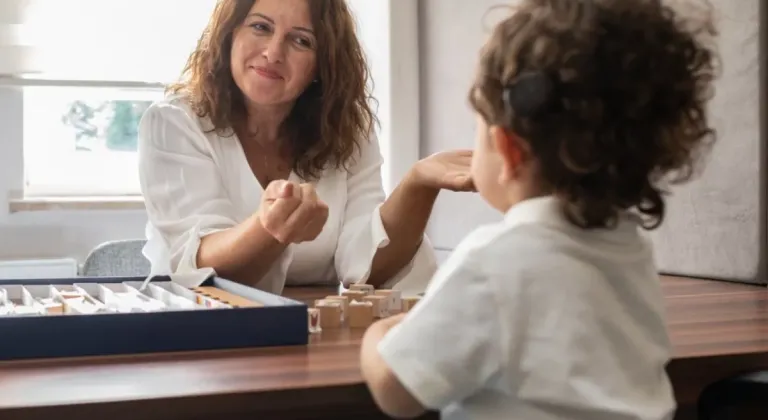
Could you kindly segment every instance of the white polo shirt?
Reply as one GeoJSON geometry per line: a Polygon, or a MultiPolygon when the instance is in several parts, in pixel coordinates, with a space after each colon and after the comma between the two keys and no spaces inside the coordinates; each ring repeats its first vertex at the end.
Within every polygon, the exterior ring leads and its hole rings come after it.
{"type": "Polygon", "coordinates": [[[481,227],[469,235],[437,273],[421,302],[402,322],[387,334],[377,349],[399,379],[425,407],[442,411],[442,419],[554,420],[647,420],[672,419],[676,405],[665,367],[670,357],[670,345],[665,325],[662,295],[650,243],[633,215],[624,216],[615,230],[581,230],[565,220],[555,197],[529,199],[514,206],[499,223],[481,227]]]}

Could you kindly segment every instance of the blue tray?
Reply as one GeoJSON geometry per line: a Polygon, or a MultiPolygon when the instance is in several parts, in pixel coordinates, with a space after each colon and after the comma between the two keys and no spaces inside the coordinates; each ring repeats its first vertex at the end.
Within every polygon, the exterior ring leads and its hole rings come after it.
{"type": "MultiPolygon", "coordinates": [[[[306,345],[308,341],[308,327],[307,306],[303,303],[254,289],[222,278],[212,277],[201,286],[212,286],[264,304],[264,307],[168,311],[144,313],[105,313],[89,315],[62,315],[15,317],[0,317],[0,360],[91,356],[224,349],[255,347],[306,345]]],[[[104,277],[94,278],[83,277],[63,279],[0,280],[0,287],[10,285],[68,285],[76,283],[119,283],[129,281],[144,281],[144,277],[104,277]]],[[[159,276],[152,279],[153,282],[170,281],[169,277],[159,276]]]]}

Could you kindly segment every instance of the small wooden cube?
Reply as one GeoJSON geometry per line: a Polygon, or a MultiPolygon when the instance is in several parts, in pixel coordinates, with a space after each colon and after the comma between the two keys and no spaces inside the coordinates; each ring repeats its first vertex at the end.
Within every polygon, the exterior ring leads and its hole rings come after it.
{"type": "Polygon", "coordinates": [[[343,296],[349,297],[350,301],[362,301],[362,300],[366,295],[366,293],[362,291],[346,291],[341,294],[343,296]]]}
{"type": "Polygon", "coordinates": [[[403,312],[408,312],[413,309],[414,306],[419,302],[421,298],[417,296],[413,297],[406,297],[402,299],[403,312]]]}
{"type": "Polygon", "coordinates": [[[47,313],[50,314],[55,314],[57,315],[64,314],[64,305],[60,303],[51,303],[44,306],[47,313]]]}
{"type": "Polygon", "coordinates": [[[352,284],[349,288],[350,291],[360,291],[365,292],[367,296],[368,295],[374,294],[375,289],[372,285],[368,284],[352,284]]]}
{"type": "Polygon", "coordinates": [[[361,302],[355,301],[350,303],[349,312],[348,324],[350,328],[366,328],[372,324],[373,320],[373,302],[361,302]]]}
{"type": "Polygon", "coordinates": [[[373,316],[377,318],[385,318],[389,316],[388,305],[388,299],[384,296],[371,295],[363,298],[363,302],[371,302],[373,306],[373,316]]]}
{"type": "Polygon", "coordinates": [[[64,314],[64,305],[60,302],[57,301],[53,298],[44,298],[39,300],[39,302],[45,309],[48,314],[64,314]]]}
{"type": "Polygon", "coordinates": [[[308,319],[309,333],[318,333],[322,331],[321,324],[321,314],[319,309],[315,308],[308,308],[308,319]]]}
{"type": "Polygon", "coordinates": [[[402,310],[402,302],[401,293],[399,290],[381,289],[375,291],[375,295],[383,296],[388,298],[388,306],[390,315],[398,313],[402,310]]]}
{"type": "Polygon", "coordinates": [[[324,299],[329,300],[336,300],[342,302],[344,309],[345,312],[348,312],[349,307],[350,299],[348,296],[344,296],[332,295],[333,296],[328,296],[324,299]]]}
{"type": "Polygon", "coordinates": [[[339,303],[341,308],[341,313],[342,323],[347,316],[347,306],[346,306],[344,301],[339,299],[334,299],[334,297],[328,297],[323,299],[319,299],[315,301],[315,307],[317,307],[317,304],[324,301],[335,302],[339,303]]]}
{"type": "Polygon", "coordinates": [[[67,299],[78,299],[83,297],[82,293],[76,290],[64,290],[60,292],[60,294],[61,298],[66,300],[67,299]]]}
{"type": "Polygon", "coordinates": [[[320,300],[316,302],[315,306],[320,312],[320,322],[321,328],[337,328],[341,327],[342,321],[342,303],[337,301],[320,300]]]}

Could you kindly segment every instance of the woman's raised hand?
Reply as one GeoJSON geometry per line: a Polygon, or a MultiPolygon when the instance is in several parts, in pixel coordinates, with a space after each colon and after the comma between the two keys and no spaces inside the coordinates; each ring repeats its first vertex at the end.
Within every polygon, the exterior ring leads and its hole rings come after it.
{"type": "Polygon", "coordinates": [[[473,150],[452,150],[437,153],[423,159],[416,163],[411,173],[420,184],[433,188],[455,191],[476,191],[474,183],[471,174],[471,167],[473,154],[473,150]]]}
{"type": "Polygon", "coordinates": [[[314,240],[321,232],[328,218],[328,205],[319,199],[314,187],[310,184],[300,184],[284,180],[278,180],[270,183],[262,196],[259,212],[259,219],[264,229],[268,232],[278,241],[283,244],[298,243],[314,240]]]}

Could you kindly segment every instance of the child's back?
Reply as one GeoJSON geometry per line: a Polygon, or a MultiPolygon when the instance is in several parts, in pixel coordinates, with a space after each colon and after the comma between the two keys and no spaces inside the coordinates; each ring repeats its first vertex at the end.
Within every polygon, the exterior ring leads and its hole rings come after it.
{"type": "Polygon", "coordinates": [[[715,34],[706,18],[685,20],[656,0],[519,0],[512,16],[497,26],[482,53],[477,77],[469,99],[479,118],[472,172],[478,191],[489,204],[505,214],[504,221],[479,228],[466,238],[437,274],[420,304],[407,316],[377,323],[367,332],[362,351],[363,373],[378,404],[392,415],[415,415],[424,407],[442,410],[446,419],[573,420],[671,420],[676,406],[665,368],[670,356],[661,292],[651,246],[644,233],[663,222],[665,183],[686,181],[714,138],[705,113],[715,73],[714,52],[698,38],[715,34]]]}
{"type": "Polygon", "coordinates": [[[563,219],[558,201],[551,197],[529,199],[514,206],[501,222],[478,229],[465,239],[434,280],[430,292],[436,297],[425,302],[399,332],[385,339],[379,348],[404,383],[447,382],[451,390],[465,387],[476,390],[451,409],[466,413],[447,418],[548,420],[553,419],[670,419],[675,404],[664,368],[670,354],[663,314],[662,301],[650,245],[635,220],[623,220],[616,229],[583,231],[563,219]],[[430,355],[430,369],[418,365],[425,349],[430,355]],[[463,366],[452,366],[458,359],[466,362],[463,366]],[[432,329],[445,327],[451,332],[432,329]],[[404,349],[400,344],[412,340],[404,349]]]}

